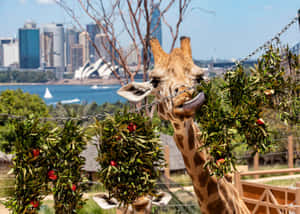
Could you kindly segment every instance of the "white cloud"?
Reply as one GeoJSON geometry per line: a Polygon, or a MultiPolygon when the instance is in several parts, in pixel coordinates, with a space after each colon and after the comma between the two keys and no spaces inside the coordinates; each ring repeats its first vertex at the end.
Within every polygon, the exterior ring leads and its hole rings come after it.
{"type": "Polygon", "coordinates": [[[26,0],[19,0],[19,2],[23,4],[26,3],[26,0]]]}
{"type": "Polygon", "coordinates": [[[36,3],[43,4],[51,4],[55,3],[55,0],[35,0],[38,2],[36,3]]]}

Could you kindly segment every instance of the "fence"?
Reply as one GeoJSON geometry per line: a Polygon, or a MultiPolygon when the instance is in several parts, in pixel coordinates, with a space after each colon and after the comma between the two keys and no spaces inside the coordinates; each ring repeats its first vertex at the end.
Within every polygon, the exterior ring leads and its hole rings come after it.
{"type": "Polygon", "coordinates": [[[296,182],[296,188],[288,187],[279,187],[247,181],[242,181],[241,178],[243,176],[253,176],[270,174],[293,173],[300,172],[300,168],[294,168],[292,169],[270,170],[259,171],[243,172],[236,172],[234,176],[234,183],[238,191],[242,197],[252,214],[300,214],[300,182],[296,182]]]}

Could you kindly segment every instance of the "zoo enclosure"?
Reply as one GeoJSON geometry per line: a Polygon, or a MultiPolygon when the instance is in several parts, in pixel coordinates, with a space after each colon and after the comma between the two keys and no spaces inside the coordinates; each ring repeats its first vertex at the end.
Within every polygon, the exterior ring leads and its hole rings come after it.
{"type": "Polygon", "coordinates": [[[248,207],[252,214],[289,214],[291,213],[300,214],[300,182],[296,182],[296,187],[277,187],[269,185],[256,183],[257,182],[243,181],[241,179],[242,176],[253,176],[271,174],[291,173],[295,173],[300,172],[300,168],[294,168],[292,169],[268,170],[255,171],[247,172],[236,172],[234,175],[234,184],[242,198],[248,207]]]}

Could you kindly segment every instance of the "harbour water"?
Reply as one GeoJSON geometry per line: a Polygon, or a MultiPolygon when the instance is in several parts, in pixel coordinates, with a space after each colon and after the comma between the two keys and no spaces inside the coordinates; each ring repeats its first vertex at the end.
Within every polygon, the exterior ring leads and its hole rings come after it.
{"type": "Polygon", "coordinates": [[[98,104],[102,104],[106,102],[114,103],[118,101],[124,102],[122,101],[126,101],[116,93],[120,86],[118,85],[106,85],[94,87],[89,85],[13,85],[5,86],[0,86],[0,93],[6,89],[15,90],[19,88],[25,92],[32,94],[37,94],[45,101],[47,105],[56,104],[57,102],[66,103],[90,103],[95,102],[98,104]],[[49,99],[44,98],[45,92],[47,87],[53,97],[49,99]]]}

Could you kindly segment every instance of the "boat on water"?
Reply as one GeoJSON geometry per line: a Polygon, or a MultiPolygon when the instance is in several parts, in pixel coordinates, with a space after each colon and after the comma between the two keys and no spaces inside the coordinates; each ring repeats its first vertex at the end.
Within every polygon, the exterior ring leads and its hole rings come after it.
{"type": "Polygon", "coordinates": [[[94,85],[90,88],[92,89],[96,90],[94,89],[99,89],[99,87],[100,86],[94,85]]]}
{"type": "Polygon", "coordinates": [[[67,104],[78,103],[80,102],[80,99],[76,98],[74,99],[68,100],[64,100],[60,101],[62,105],[63,104],[67,104]]]}
{"type": "Polygon", "coordinates": [[[49,99],[53,98],[52,94],[51,94],[49,89],[47,88],[46,88],[44,96],[45,99],[49,99]]]}

